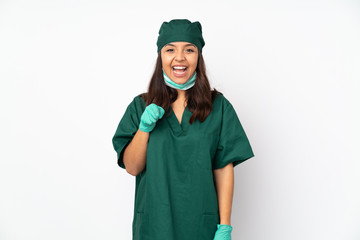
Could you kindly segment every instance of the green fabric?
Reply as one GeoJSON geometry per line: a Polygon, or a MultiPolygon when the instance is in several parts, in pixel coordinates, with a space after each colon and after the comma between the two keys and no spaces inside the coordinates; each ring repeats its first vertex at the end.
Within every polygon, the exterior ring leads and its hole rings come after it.
{"type": "Polygon", "coordinates": [[[215,236],[213,240],[231,240],[231,238],[232,226],[225,224],[217,224],[217,231],[215,232],[215,236]]]}
{"type": "Polygon", "coordinates": [[[182,41],[183,42],[188,42],[192,43],[197,46],[201,53],[203,48],[205,44],[202,34],[202,27],[199,21],[195,21],[197,22],[192,22],[187,19],[174,19],[169,22],[163,22],[159,30],[159,35],[157,41],[157,50],[158,54],[161,51],[162,47],[169,43],[174,42],[182,41]]]}
{"type": "MultiPolygon", "coordinates": [[[[132,226],[133,234],[133,240],[213,240],[217,227],[220,222],[217,196],[213,173],[213,169],[221,168],[232,162],[235,166],[254,156],[252,149],[232,104],[220,93],[213,102],[213,109],[205,121],[200,123],[197,119],[191,126],[188,122],[192,114],[187,106],[184,110],[180,124],[171,107],[170,112],[157,121],[156,126],[149,135],[147,150],[146,168],[136,176],[134,211],[132,226]]],[[[125,168],[123,161],[123,151],[130,142],[137,131],[142,113],[145,109],[145,102],[138,94],[128,106],[117,128],[112,140],[113,146],[117,153],[117,159],[120,167],[125,168]]]]}

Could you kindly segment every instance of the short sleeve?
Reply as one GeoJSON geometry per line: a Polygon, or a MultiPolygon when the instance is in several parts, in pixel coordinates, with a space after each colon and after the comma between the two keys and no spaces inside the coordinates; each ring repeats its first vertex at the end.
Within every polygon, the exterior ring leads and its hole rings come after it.
{"type": "Polygon", "coordinates": [[[140,119],[137,113],[135,103],[135,98],[128,106],[122,118],[119,123],[115,133],[112,139],[113,147],[117,154],[117,161],[119,166],[125,169],[125,166],[123,160],[123,155],[124,151],[127,146],[131,141],[137,132],[140,121],[140,119]]]}
{"type": "Polygon", "coordinates": [[[234,167],[237,165],[254,156],[252,149],[246,134],[238,117],[235,110],[232,105],[228,100],[225,100],[225,104],[223,114],[221,126],[220,137],[214,159],[213,164],[213,169],[223,168],[228,164],[232,162],[234,167]]]}

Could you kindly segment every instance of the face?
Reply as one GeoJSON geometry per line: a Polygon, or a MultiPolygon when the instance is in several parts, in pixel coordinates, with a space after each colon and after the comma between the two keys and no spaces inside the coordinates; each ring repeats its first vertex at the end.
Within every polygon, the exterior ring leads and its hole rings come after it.
{"type": "Polygon", "coordinates": [[[198,48],[194,44],[187,42],[173,42],[164,46],[161,50],[162,66],[167,76],[177,84],[183,84],[188,81],[193,74],[196,69],[198,60],[198,48]]]}

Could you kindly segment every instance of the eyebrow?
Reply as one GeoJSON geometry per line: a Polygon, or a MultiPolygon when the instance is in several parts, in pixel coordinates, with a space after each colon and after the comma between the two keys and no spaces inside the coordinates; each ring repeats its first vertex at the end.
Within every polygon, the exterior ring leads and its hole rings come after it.
{"type": "MultiPolygon", "coordinates": [[[[186,46],[190,46],[197,47],[193,44],[189,43],[189,44],[184,45],[186,46]]],[[[170,44],[166,44],[166,46],[175,46],[175,45],[168,43],[170,44]]]]}

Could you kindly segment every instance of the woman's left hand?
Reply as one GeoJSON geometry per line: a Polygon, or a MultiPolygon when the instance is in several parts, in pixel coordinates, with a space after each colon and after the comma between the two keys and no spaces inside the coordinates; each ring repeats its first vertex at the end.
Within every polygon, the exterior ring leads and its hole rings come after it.
{"type": "Polygon", "coordinates": [[[217,224],[217,232],[216,230],[214,238],[213,240],[231,240],[231,236],[232,226],[224,224],[217,224]]]}

